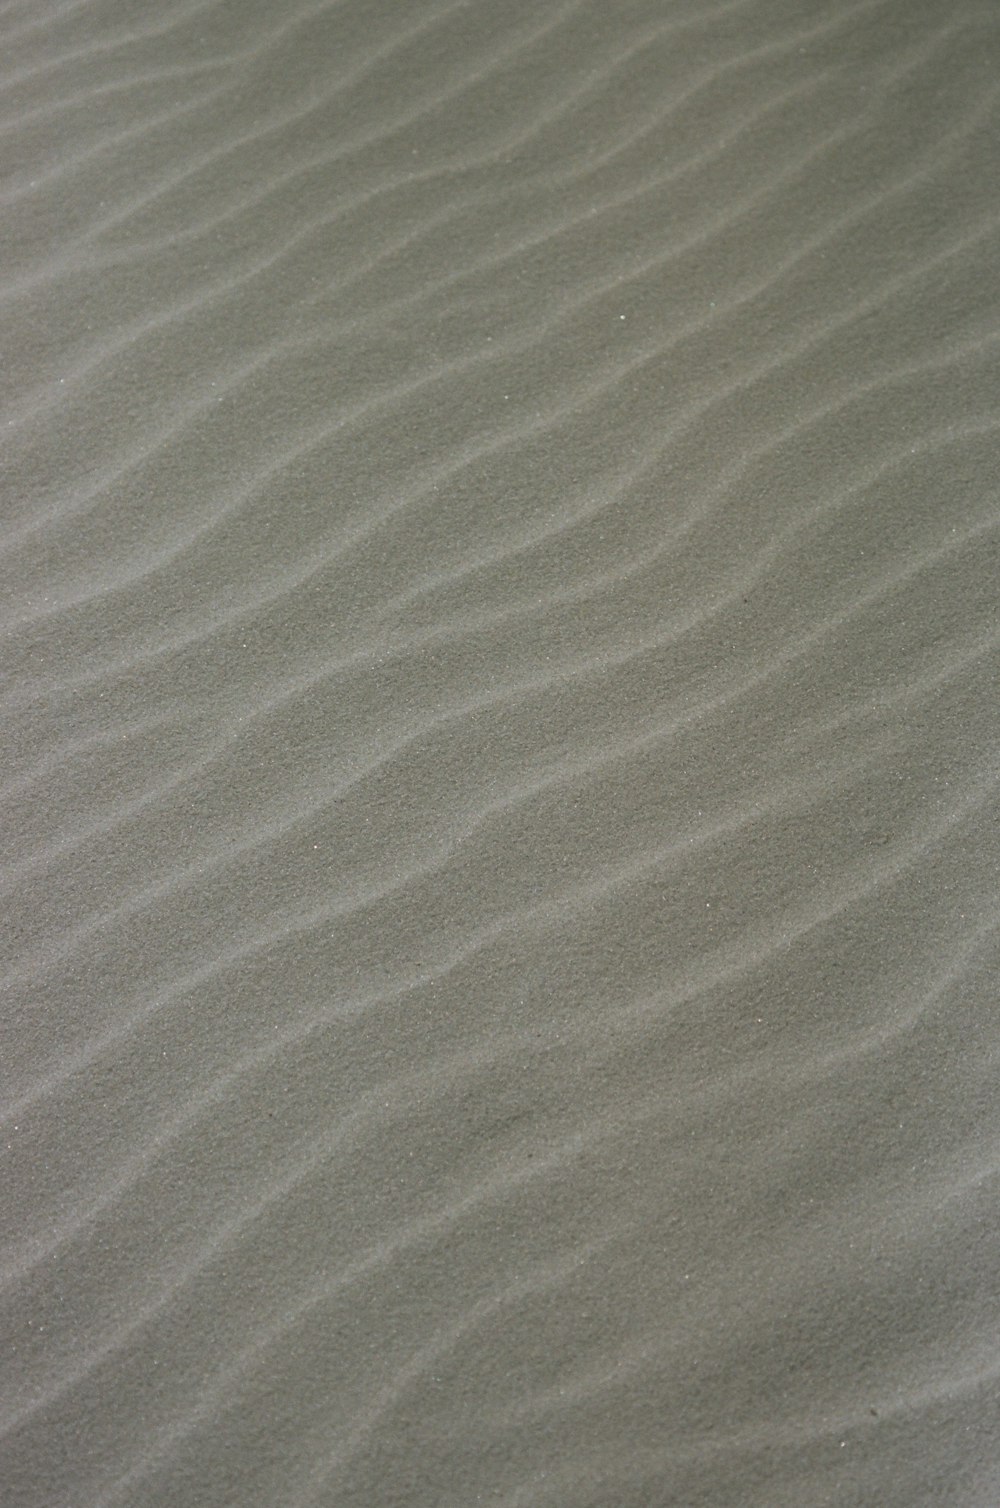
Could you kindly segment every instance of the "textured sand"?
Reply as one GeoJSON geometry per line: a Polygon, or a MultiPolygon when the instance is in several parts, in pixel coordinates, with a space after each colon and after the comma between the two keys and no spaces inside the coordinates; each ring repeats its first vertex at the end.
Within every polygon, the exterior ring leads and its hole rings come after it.
{"type": "Polygon", "coordinates": [[[1,1109],[0,1502],[13,1508],[472,1508],[995,1508],[1000,1499],[1000,616],[1000,11],[993,0],[501,0],[288,0],[8,0],[0,13],[0,445],[1,1109]]]}

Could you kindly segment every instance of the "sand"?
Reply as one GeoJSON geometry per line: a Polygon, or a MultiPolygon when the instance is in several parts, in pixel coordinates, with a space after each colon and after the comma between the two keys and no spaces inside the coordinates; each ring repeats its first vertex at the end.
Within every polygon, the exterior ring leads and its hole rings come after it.
{"type": "Polygon", "coordinates": [[[0,14],[2,509],[0,532],[2,1011],[0,1501],[12,1508],[472,1508],[922,1508],[994,1508],[1000,1500],[1000,1016],[1000,590],[1000,13],[992,0],[502,0],[229,0],[7,0],[0,14]]]}

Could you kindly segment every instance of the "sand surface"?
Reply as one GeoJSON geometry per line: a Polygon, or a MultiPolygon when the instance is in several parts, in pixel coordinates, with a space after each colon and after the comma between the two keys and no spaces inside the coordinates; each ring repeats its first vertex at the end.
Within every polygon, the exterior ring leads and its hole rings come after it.
{"type": "Polygon", "coordinates": [[[0,1500],[6,1508],[815,1508],[997,1508],[1000,1479],[1000,10],[994,0],[230,0],[5,0],[0,11],[0,703],[0,1075],[0,1500]]]}

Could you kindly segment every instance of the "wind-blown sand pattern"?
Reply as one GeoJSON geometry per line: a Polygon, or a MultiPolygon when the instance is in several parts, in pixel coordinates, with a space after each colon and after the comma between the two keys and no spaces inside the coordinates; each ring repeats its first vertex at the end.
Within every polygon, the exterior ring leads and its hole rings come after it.
{"type": "Polygon", "coordinates": [[[1000,1500],[1000,905],[1000,303],[1000,11],[992,0],[568,0],[294,0],[284,6],[204,0],[7,0],[0,14],[3,515],[0,536],[2,1016],[0,1500],[13,1508],[328,1507],[689,1508],[994,1508],[1000,1500]]]}

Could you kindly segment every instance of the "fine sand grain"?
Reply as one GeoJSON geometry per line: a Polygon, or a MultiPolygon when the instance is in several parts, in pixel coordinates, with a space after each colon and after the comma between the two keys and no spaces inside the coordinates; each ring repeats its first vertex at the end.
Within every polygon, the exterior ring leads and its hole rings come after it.
{"type": "Polygon", "coordinates": [[[5,0],[0,11],[0,498],[0,1156],[0,1503],[9,1508],[997,1508],[1000,1490],[1000,8],[989,0],[167,0],[5,0]]]}

